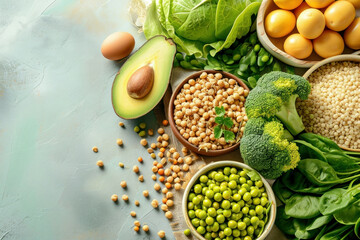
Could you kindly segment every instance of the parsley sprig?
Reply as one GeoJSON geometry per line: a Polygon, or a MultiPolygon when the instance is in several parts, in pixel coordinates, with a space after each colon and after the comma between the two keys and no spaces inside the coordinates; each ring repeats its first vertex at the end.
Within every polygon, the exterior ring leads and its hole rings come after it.
{"type": "Polygon", "coordinates": [[[230,117],[225,117],[225,110],[223,106],[219,107],[215,107],[215,112],[217,116],[215,118],[215,123],[217,124],[219,124],[214,127],[214,135],[216,139],[218,139],[222,137],[223,134],[226,142],[227,142],[231,141],[235,139],[235,134],[231,131],[227,129],[230,129],[233,125],[234,123],[230,117]]]}

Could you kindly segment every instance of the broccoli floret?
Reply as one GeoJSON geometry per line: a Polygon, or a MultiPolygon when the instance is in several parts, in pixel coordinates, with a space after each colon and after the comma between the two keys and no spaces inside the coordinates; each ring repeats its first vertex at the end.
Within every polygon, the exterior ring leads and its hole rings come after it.
{"type": "Polygon", "coordinates": [[[278,71],[274,71],[264,75],[259,79],[256,87],[252,90],[247,98],[245,105],[246,111],[248,118],[254,118],[261,117],[270,118],[276,116],[293,135],[297,135],[305,129],[304,125],[301,118],[298,114],[296,109],[295,102],[298,97],[303,100],[307,99],[311,89],[309,82],[303,77],[278,71]]]}
{"type": "Polygon", "coordinates": [[[245,128],[244,135],[241,140],[240,149],[244,162],[258,171],[266,178],[273,179],[279,177],[282,173],[295,168],[300,160],[300,156],[297,145],[288,140],[292,140],[290,135],[284,128],[282,124],[278,119],[274,118],[267,119],[263,118],[252,118],[248,120],[245,128]]]}

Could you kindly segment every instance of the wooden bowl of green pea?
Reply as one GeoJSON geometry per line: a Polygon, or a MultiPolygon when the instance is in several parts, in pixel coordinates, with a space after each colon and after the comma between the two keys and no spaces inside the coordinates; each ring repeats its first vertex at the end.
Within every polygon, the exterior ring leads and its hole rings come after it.
{"type": "Polygon", "coordinates": [[[263,240],[270,232],[274,224],[276,216],[276,203],[274,194],[270,185],[260,174],[245,164],[235,161],[219,161],[208,165],[198,171],[190,180],[185,190],[182,202],[182,209],[185,220],[192,234],[197,238],[202,240],[211,239],[217,240],[229,237],[235,240],[263,240]]]}

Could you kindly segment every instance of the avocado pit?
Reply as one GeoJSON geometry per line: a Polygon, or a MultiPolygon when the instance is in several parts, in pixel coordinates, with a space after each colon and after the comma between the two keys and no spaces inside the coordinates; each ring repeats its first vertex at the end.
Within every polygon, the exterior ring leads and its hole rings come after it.
{"type": "Polygon", "coordinates": [[[131,76],[127,84],[127,92],[129,96],[133,98],[138,99],[145,97],[151,90],[153,86],[154,80],[154,70],[150,65],[146,65],[136,70],[131,76]]]}

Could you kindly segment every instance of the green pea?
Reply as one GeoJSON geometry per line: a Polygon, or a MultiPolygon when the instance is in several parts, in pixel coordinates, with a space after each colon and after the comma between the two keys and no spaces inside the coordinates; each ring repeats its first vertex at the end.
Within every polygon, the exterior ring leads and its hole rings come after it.
{"type": "Polygon", "coordinates": [[[256,228],[254,232],[254,234],[257,238],[261,232],[261,228],[256,228]]]}
{"type": "Polygon", "coordinates": [[[200,222],[200,226],[206,227],[206,222],[203,220],[198,221],[200,222]]]}
{"type": "Polygon", "coordinates": [[[137,126],[134,127],[134,132],[138,133],[140,130],[141,129],[137,126]]]}
{"type": "Polygon", "coordinates": [[[232,213],[232,211],[230,210],[224,210],[223,215],[226,217],[230,217],[232,213]]]}
{"type": "Polygon", "coordinates": [[[269,56],[265,55],[261,58],[262,63],[263,62],[267,62],[269,60],[269,56]]]}
{"type": "Polygon", "coordinates": [[[249,192],[245,192],[247,193],[244,193],[243,198],[244,201],[249,201],[251,198],[251,194],[249,192]]]}
{"type": "Polygon", "coordinates": [[[224,223],[225,219],[224,215],[220,214],[216,217],[217,222],[221,224],[222,223],[224,223]]]}
{"type": "Polygon", "coordinates": [[[263,182],[260,180],[259,180],[255,182],[255,186],[259,188],[261,188],[263,186],[263,182]]]}
{"type": "Polygon", "coordinates": [[[224,233],[226,236],[230,236],[232,233],[232,232],[231,228],[228,227],[224,229],[224,233]]]}
{"type": "Polygon", "coordinates": [[[200,199],[198,197],[194,197],[192,200],[192,203],[196,205],[200,204],[200,199]]]}
{"type": "Polygon", "coordinates": [[[221,182],[224,180],[224,175],[221,173],[216,173],[214,178],[215,178],[216,181],[221,182]]]}
{"type": "Polygon", "coordinates": [[[224,176],[224,181],[228,182],[229,181],[229,177],[228,176],[224,176]]]}
{"type": "Polygon", "coordinates": [[[237,226],[237,222],[233,220],[229,220],[231,221],[228,221],[228,227],[232,228],[230,229],[235,229],[237,226]]]}
{"type": "Polygon", "coordinates": [[[225,167],[224,169],[224,173],[227,177],[228,176],[230,175],[230,171],[231,171],[230,167],[225,167]]]}
{"type": "Polygon", "coordinates": [[[240,176],[235,174],[231,174],[229,177],[229,178],[230,181],[235,180],[233,181],[238,181],[238,180],[240,176]]]}
{"type": "Polygon", "coordinates": [[[251,199],[245,203],[248,205],[251,206],[253,203],[252,199],[251,199]]]}
{"type": "Polygon", "coordinates": [[[203,201],[204,200],[204,196],[202,195],[199,195],[195,196],[199,199],[201,200],[199,201],[203,201]]]}
{"type": "Polygon", "coordinates": [[[255,210],[253,209],[252,208],[249,212],[250,217],[251,216],[255,216],[256,214],[255,210]]]}
{"type": "Polygon", "coordinates": [[[225,235],[223,231],[221,231],[219,232],[219,236],[221,239],[225,238],[225,235]]]}
{"type": "Polygon", "coordinates": [[[220,186],[220,191],[221,193],[227,190],[228,189],[227,186],[223,185],[220,186]]]}
{"type": "Polygon", "coordinates": [[[245,206],[245,204],[244,200],[241,200],[237,203],[239,204],[241,208],[245,206]]]}
{"type": "Polygon", "coordinates": [[[248,226],[251,224],[250,219],[251,218],[246,217],[244,219],[243,217],[243,222],[246,223],[247,227],[248,226]]]}
{"type": "Polygon", "coordinates": [[[225,190],[222,195],[223,198],[226,199],[230,199],[231,195],[231,192],[227,190],[225,190]]]}
{"type": "Polygon", "coordinates": [[[240,194],[236,193],[233,195],[233,201],[236,201],[237,202],[241,200],[241,198],[240,194]]]}
{"type": "Polygon", "coordinates": [[[144,131],[140,131],[138,135],[141,137],[144,137],[146,134],[146,132],[144,131]]]}
{"type": "Polygon", "coordinates": [[[212,207],[213,208],[209,208],[207,212],[209,216],[214,217],[216,216],[216,209],[212,207]]]}
{"type": "Polygon", "coordinates": [[[262,188],[259,188],[259,192],[261,193],[265,192],[265,188],[264,187],[260,187],[262,188]]]}
{"type": "Polygon", "coordinates": [[[263,219],[264,218],[264,214],[260,214],[259,216],[258,214],[259,219],[263,219]]]}
{"type": "Polygon", "coordinates": [[[204,199],[203,202],[203,206],[208,207],[206,208],[211,207],[212,203],[211,200],[207,199],[204,199]]]}
{"type": "Polygon", "coordinates": [[[234,229],[232,235],[235,237],[239,237],[240,235],[240,231],[238,229],[234,229]]]}
{"type": "Polygon", "coordinates": [[[217,208],[217,214],[223,214],[223,209],[219,208],[218,210],[217,208]]]}
{"type": "Polygon", "coordinates": [[[249,235],[253,235],[255,228],[252,226],[248,226],[247,229],[247,231],[249,235]]]}
{"type": "Polygon", "coordinates": [[[260,198],[256,197],[258,198],[254,198],[252,199],[253,201],[254,206],[255,205],[259,205],[261,202],[260,198]]]}
{"type": "Polygon", "coordinates": [[[213,232],[217,232],[219,230],[220,226],[218,222],[214,222],[214,224],[212,226],[212,230],[213,232]]]}
{"type": "Polygon", "coordinates": [[[245,181],[247,181],[245,177],[240,177],[239,180],[240,184],[243,184],[247,182],[245,181]]]}
{"type": "Polygon", "coordinates": [[[262,192],[261,197],[263,197],[267,198],[268,197],[267,193],[263,193],[262,192]]]}
{"type": "Polygon", "coordinates": [[[235,189],[237,186],[237,184],[235,180],[231,180],[229,183],[230,190],[231,189],[235,189]]]}
{"type": "Polygon", "coordinates": [[[258,215],[263,214],[264,210],[264,208],[260,205],[259,205],[255,207],[256,214],[258,215]]]}
{"type": "Polygon", "coordinates": [[[190,229],[185,229],[184,231],[184,235],[189,236],[190,236],[191,232],[190,229]]]}
{"type": "Polygon", "coordinates": [[[196,184],[194,187],[194,192],[197,193],[201,193],[202,189],[202,186],[200,184],[196,184]]]}
{"type": "Polygon", "coordinates": [[[188,201],[192,201],[192,200],[196,195],[194,193],[190,193],[188,197],[188,201]]]}
{"type": "Polygon", "coordinates": [[[207,215],[205,211],[203,210],[202,209],[199,213],[198,217],[203,220],[204,219],[208,216],[207,215]]]}
{"type": "Polygon", "coordinates": [[[245,236],[247,235],[247,231],[245,230],[241,230],[240,232],[240,236],[244,237],[245,236]]]}
{"type": "Polygon", "coordinates": [[[212,199],[214,196],[214,191],[210,190],[207,190],[205,194],[207,198],[212,199]]]}
{"type": "Polygon", "coordinates": [[[232,212],[237,213],[239,213],[241,209],[240,205],[238,204],[234,204],[232,207],[232,212]]]}
{"type": "Polygon", "coordinates": [[[247,180],[247,184],[250,186],[253,186],[253,181],[249,180],[247,180]]]}
{"type": "Polygon", "coordinates": [[[191,220],[191,222],[194,227],[198,227],[200,224],[200,220],[197,218],[195,218],[191,220]]]}
{"type": "Polygon", "coordinates": [[[259,223],[259,227],[261,228],[265,226],[265,222],[262,220],[260,220],[259,223]]]}
{"type": "Polygon", "coordinates": [[[205,234],[206,230],[203,226],[199,226],[198,228],[197,226],[197,232],[202,235],[205,234]]]}
{"type": "Polygon", "coordinates": [[[261,205],[264,206],[268,203],[268,199],[265,197],[261,197],[261,205]]]}
{"type": "Polygon", "coordinates": [[[261,49],[261,46],[258,44],[257,43],[254,47],[254,51],[257,52],[261,49]]]}
{"type": "Polygon", "coordinates": [[[249,213],[249,207],[243,207],[242,209],[242,213],[246,215],[247,214],[249,213]]]}
{"type": "Polygon", "coordinates": [[[221,204],[221,207],[224,209],[230,209],[231,206],[230,201],[226,200],[223,200],[221,204]]]}
{"type": "Polygon", "coordinates": [[[242,177],[247,177],[247,173],[243,170],[241,171],[240,171],[239,175],[242,177]]]}
{"type": "Polygon", "coordinates": [[[208,240],[212,240],[211,233],[210,232],[206,232],[204,236],[204,238],[208,240]]]}
{"type": "Polygon", "coordinates": [[[220,193],[215,193],[214,198],[214,200],[218,202],[222,201],[222,194],[220,193]]]}
{"type": "Polygon", "coordinates": [[[255,216],[251,217],[250,221],[252,225],[257,227],[259,224],[259,218],[255,216]]]}
{"type": "Polygon", "coordinates": [[[244,185],[243,183],[241,187],[247,189],[245,190],[250,191],[250,187],[246,182],[244,185]]]}
{"type": "Polygon", "coordinates": [[[188,202],[188,209],[193,210],[194,208],[194,204],[192,202],[188,202]]]}
{"type": "Polygon", "coordinates": [[[205,183],[208,181],[208,177],[206,175],[202,175],[200,178],[200,182],[205,183]]]}
{"type": "Polygon", "coordinates": [[[211,235],[212,238],[217,238],[218,237],[218,233],[214,232],[212,232],[211,235]]]}
{"type": "Polygon", "coordinates": [[[216,209],[219,209],[220,205],[218,202],[213,202],[212,206],[216,209]]]}
{"type": "Polygon", "coordinates": [[[247,225],[245,224],[247,223],[242,222],[238,222],[238,226],[237,226],[239,230],[245,230],[247,225]]]}
{"type": "Polygon", "coordinates": [[[242,187],[241,187],[239,191],[239,193],[242,197],[247,191],[247,189],[242,187]]]}
{"type": "Polygon", "coordinates": [[[209,216],[207,217],[206,217],[205,221],[207,225],[212,225],[214,222],[214,218],[209,216]]]}
{"type": "Polygon", "coordinates": [[[245,236],[244,239],[245,240],[251,240],[253,239],[249,236],[245,236]]]}
{"type": "Polygon", "coordinates": [[[188,213],[189,218],[193,219],[194,218],[196,217],[195,212],[194,210],[189,210],[188,213]]]}

